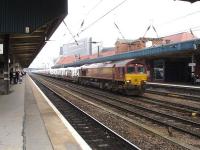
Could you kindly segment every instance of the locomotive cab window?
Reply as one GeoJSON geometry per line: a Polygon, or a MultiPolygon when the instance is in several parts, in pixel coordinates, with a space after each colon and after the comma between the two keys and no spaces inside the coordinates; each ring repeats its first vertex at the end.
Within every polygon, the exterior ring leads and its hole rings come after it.
{"type": "Polygon", "coordinates": [[[127,73],[145,73],[145,69],[144,65],[140,64],[132,64],[128,65],[127,69],[127,73]]]}
{"type": "Polygon", "coordinates": [[[127,71],[127,73],[135,73],[136,69],[135,71],[135,66],[128,66],[127,71]]]}
{"type": "Polygon", "coordinates": [[[138,65],[137,68],[137,72],[140,73],[145,73],[145,69],[143,65],[138,65]]]}

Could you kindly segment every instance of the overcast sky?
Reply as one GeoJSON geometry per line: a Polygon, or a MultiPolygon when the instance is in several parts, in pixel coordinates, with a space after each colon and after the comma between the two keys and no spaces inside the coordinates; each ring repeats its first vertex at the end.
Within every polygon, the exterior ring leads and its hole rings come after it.
{"type": "MultiPolygon", "coordinates": [[[[168,0],[68,0],[68,14],[65,19],[65,21],[72,34],[75,35],[79,32],[79,36],[75,36],[75,39],[78,40],[87,37],[92,37],[94,41],[101,41],[103,46],[106,47],[114,46],[115,41],[123,36],[127,39],[136,39],[143,36],[148,26],[152,24],[155,27],[159,37],[178,33],[186,31],[190,31],[190,27],[194,34],[198,37],[200,37],[200,2],[192,3],[180,1],[168,0]],[[114,24],[114,21],[121,31],[122,35],[118,31],[114,24]],[[121,3],[116,9],[112,10],[116,6],[121,3]],[[81,26],[84,20],[83,26],[81,26]]],[[[53,40],[48,42],[33,62],[30,67],[43,67],[46,63],[46,66],[52,65],[52,59],[58,57],[60,48],[63,44],[70,43],[74,41],[72,37],[64,24],[62,23],[50,39],[53,40]]],[[[147,32],[146,37],[157,37],[157,36],[153,29],[151,29],[147,32]]]]}

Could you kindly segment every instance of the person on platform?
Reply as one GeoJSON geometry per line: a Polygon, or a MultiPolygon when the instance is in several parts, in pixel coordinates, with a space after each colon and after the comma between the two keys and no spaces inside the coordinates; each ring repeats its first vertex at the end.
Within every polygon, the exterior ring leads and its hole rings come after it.
{"type": "Polygon", "coordinates": [[[10,73],[10,84],[12,84],[13,78],[13,70],[11,70],[10,73]]]}
{"type": "Polygon", "coordinates": [[[13,83],[16,84],[17,82],[16,76],[16,72],[13,72],[13,83]]]}
{"type": "Polygon", "coordinates": [[[19,71],[16,71],[16,85],[19,81],[19,75],[20,77],[19,71]]]}
{"type": "Polygon", "coordinates": [[[22,74],[23,76],[22,72],[19,72],[19,80],[18,81],[21,85],[22,81],[22,74]]]}

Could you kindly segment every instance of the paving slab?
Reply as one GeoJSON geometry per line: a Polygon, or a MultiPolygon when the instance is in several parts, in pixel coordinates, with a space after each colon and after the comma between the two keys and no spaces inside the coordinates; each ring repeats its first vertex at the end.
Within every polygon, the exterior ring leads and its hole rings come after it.
{"type": "Polygon", "coordinates": [[[25,82],[26,82],[25,87],[25,112],[24,131],[24,145],[25,149],[30,150],[52,150],[53,148],[47,132],[42,118],[41,117],[40,112],[36,103],[35,97],[34,96],[32,92],[32,89],[26,77],[25,82]]]}

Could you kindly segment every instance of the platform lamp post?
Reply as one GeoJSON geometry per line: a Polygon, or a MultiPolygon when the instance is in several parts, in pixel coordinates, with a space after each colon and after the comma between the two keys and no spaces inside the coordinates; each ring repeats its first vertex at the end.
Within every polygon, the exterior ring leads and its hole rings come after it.
{"type": "MultiPolygon", "coordinates": [[[[100,45],[98,45],[97,48],[97,57],[101,56],[100,55],[100,45]]],[[[96,44],[100,43],[102,42],[100,42],[92,41],[88,43],[96,44]]]]}

